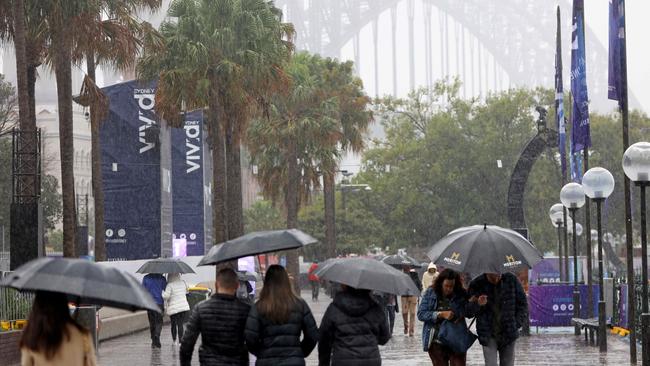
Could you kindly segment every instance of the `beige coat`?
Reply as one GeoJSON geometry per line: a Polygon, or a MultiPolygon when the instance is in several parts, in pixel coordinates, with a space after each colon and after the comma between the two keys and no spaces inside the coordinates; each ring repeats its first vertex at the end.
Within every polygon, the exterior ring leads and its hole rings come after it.
{"type": "Polygon", "coordinates": [[[68,338],[64,337],[63,341],[58,351],[51,360],[47,360],[43,354],[24,348],[21,349],[21,366],[95,366],[96,362],[95,353],[90,333],[81,331],[71,323],[66,326],[70,334],[68,338]]]}
{"type": "Polygon", "coordinates": [[[423,275],[422,279],[422,283],[423,293],[430,287],[434,284],[433,283],[438,276],[439,274],[437,271],[432,274],[428,271],[426,271],[423,275]]]}

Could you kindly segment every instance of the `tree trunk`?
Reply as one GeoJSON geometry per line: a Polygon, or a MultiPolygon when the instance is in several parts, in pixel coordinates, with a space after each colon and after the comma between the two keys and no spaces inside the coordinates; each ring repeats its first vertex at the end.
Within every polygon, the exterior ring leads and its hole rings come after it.
{"type": "Polygon", "coordinates": [[[16,69],[19,112],[19,126],[21,131],[34,131],[36,126],[30,123],[29,114],[29,100],[27,74],[26,40],[25,17],[25,10],[23,0],[14,0],[13,5],[14,29],[14,40],[16,59],[16,69]]]}
{"type": "Polygon", "coordinates": [[[334,174],[326,171],[323,175],[324,210],[325,226],[325,240],[327,248],[327,254],[328,258],[336,258],[336,238],[335,215],[335,187],[334,174]]]}
{"type": "Polygon", "coordinates": [[[224,114],[220,112],[217,96],[217,84],[213,79],[211,82],[211,94],[207,113],[208,121],[208,130],[211,143],[213,185],[212,196],[213,224],[214,240],[213,244],[217,244],[226,241],[228,237],[227,228],[227,224],[228,218],[226,214],[226,174],[225,151],[224,140],[220,125],[224,114]]]}
{"type": "MultiPolygon", "coordinates": [[[[298,224],[298,204],[299,174],[297,160],[297,146],[295,141],[289,141],[288,147],[287,164],[287,173],[288,177],[285,195],[285,204],[287,211],[287,229],[297,228],[298,224]]],[[[299,263],[298,252],[295,250],[291,250],[287,252],[287,271],[293,276],[296,289],[299,290],[299,263]]]]}
{"type": "MultiPolygon", "coordinates": [[[[90,109],[91,141],[92,190],[94,205],[94,231],[95,241],[94,253],[96,261],[105,261],[107,257],[105,242],[104,209],[104,199],[102,179],[101,160],[100,122],[97,117],[97,112],[91,104],[90,109]]],[[[96,81],[95,74],[96,67],[93,53],[87,55],[87,73],[90,79],[96,81]]]]}
{"type": "Polygon", "coordinates": [[[36,126],[36,121],[35,98],[35,87],[37,76],[37,69],[38,65],[30,63],[27,68],[28,92],[28,101],[29,115],[30,125],[36,126]]]}
{"type": "Polygon", "coordinates": [[[226,134],[226,149],[227,171],[227,184],[226,188],[227,196],[228,220],[228,239],[232,239],[240,236],[244,234],[243,219],[242,188],[241,165],[241,150],[239,134],[236,133],[237,124],[231,123],[226,134]]]}
{"type": "Polygon", "coordinates": [[[75,237],[76,223],[75,212],[74,179],[73,159],[74,153],[72,99],[71,54],[62,34],[56,33],[51,49],[54,53],[54,68],[57,87],[60,146],[62,201],[63,205],[63,257],[75,257],[75,237]]]}

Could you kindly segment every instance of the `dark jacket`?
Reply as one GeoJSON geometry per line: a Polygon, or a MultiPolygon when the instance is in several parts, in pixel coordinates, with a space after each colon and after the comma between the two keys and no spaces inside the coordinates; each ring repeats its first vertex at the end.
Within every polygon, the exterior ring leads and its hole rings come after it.
{"type": "Polygon", "coordinates": [[[482,307],[476,301],[468,303],[466,310],[466,317],[477,317],[476,325],[479,341],[482,345],[487,345],[488,339],[495,337],[495,329],[499,329],[496,338],[498,347],[501,348],[510,344],[517,339],[519,330],[528,315],[528,307],[526,295],[522,286],[516,276],[510,273],[504,273],[501,277],[499,284],[495,286],[488,281],[485,274],[478,277],[470,283],[469,292],[470,296],[488,295],[488,303],[482,307]],[[498,306],[494,301],[495,297],[499,297],[500,317],[500,324],[495,324],[493,309],[498,306]]]}
{"type": "Polygon", "coordinates": [[[287,322],[283,324],[275,324],[265,318],[258,313],[256,306],[251,308],[246,324],[246,340],[249,351],[257,357],[256,365],[260,366],[269,365],[275,366],[286,365],[305,365],[304,359],[312,352],[318,341],[318,329],[314,318],[309,307],[304,300],[299,299],[297,305],[291,313],[287,322]],[[301,342],[301,333],[305,334],[301,342]]]}
{"type": "Polygon", "coordinates": [[[251,306],[233,296],[216,294],[210,298],[196,305],[192,312],[185,326],[185,332],[181,342],[180,353],[180,366],[190,366],[194,346],[199,335],[201,335],[202,343],[199,349],[199,360],[201,365],[248,365],[249,360],[244,338],[244,330],[250,307],[251,306]]]}
{"type": "Polygon", "coordinates": [[[389,329],[384,310],[381,306],[371,299],[368,291],[348,290],[338,293],[327,309],[321,322],[320,330],[319,355],[319,366],[326,366],[331,365],[342,366],[352,365],[357,366],[361,365],[368,366],[381,365],[381,358],[378,346],[387,343],[390,338],[389,329]]]}
{"type": "Polygon", "coordinates": [[[439,309],[438,304],[438,297],[434,289],[430,287],[425,292],[421,300],[417,313],[418,319],[423,322],[422,338],[423,348],[424,352],[428,351],[430,332],[435,330],[442,323],[442,319],[437,318],[439,311],[446,310],[451,310],[455,314],[451,321],[464,321],[465,311],[467,303],[467,298],[465,293],[459,294],[455,294],[451,299],[449,303],[449,309],[439,309]]]}

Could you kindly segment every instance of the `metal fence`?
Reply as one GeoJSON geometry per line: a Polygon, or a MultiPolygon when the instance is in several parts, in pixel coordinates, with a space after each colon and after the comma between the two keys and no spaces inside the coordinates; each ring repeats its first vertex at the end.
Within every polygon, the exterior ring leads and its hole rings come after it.
{"type": "MultiPolygon", "coordinates": [[[[0,288],[0,324],[0,330],[8,330],[8,328],[12,327],[12,323],[17,320],[27,319],[34,299],[34,294],[27,292],[20,292],[14,289],[2,287],[4,288],[0,288]]],[[[3,277],[7,273],[3,273],[3,277]]]]}
{"type": "Polygon", "coordinates": [[[0,251],[0,272],[5,271],[9,271],[10,267],[10,253],[7,251],[0,251]]]}

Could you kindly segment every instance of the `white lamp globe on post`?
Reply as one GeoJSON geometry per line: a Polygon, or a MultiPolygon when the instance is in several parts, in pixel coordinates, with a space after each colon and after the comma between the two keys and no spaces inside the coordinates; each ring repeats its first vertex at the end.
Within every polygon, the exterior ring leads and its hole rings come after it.
{"type": "Polygon", "coordinates": [[[586,195],[596,203],[597,213],[597,231],[598,253],[599,287],[599,302],[598,306],[599,316],[599,321],[598,340],[601,352],[607,351],[606,336],[604,288],[604,275],[603,262],[602,239],[602,204],[606,198],[608,198],[614,190],[615,182],[613,175],[607,170],[601,167],[595,167],[588,170],[583,177],[583,188],[586,195]]]}
{"type": "MultiPolygon", "coordinates": [[[[569,211],[571,215],[572,223],[573,260],[573,273],[574,277],[573,300],[573,318],[580,318],[580,293],[578,287],[578,276],[577,245],[577,233],[575,215],[576,211],[585,204],[585,195],[582,185],[574,182],[572,182],[565,185],[561,190],[560,195],[560,199],[562,203],[569,211]]],[[[580,335],[580,328],[576,324],[575,329],[575,335],[580,335]]]]}
{"type": "Polygon", "coordinates": [[[650,365],[650,328],[650,315],[648,312],[648,278],[647,247],[646,208],[646,188],[650,183],[650,142],[637,142],[629,147],[625,152],[623,157],[622,164],[626,176],[640,188],[640,212],[641,228],[642,272],[642,306],[641,325],[642,333],[642,365],[650,365]]]}
{"type": "Polygon", "coordinates": [[[561,282],[565,277],[563,271],[564,266],[563,263],[563,255],[562,234],[564,222],[564,207],[562,203],[557,203],[552,205],[549,211],[549,216],[554,227],[557,228],[558,242],[558,261],[560,277],[561,282]]]}

